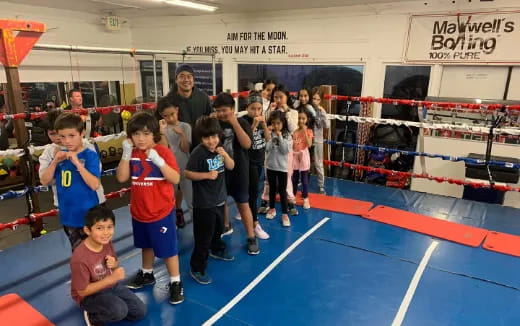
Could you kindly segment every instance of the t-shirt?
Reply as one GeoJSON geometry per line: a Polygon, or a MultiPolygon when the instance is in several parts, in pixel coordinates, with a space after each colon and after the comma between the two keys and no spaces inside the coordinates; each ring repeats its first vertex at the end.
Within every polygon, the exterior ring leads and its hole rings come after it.
{"type": "MultiPolygon", "coordinates": [[[[303,130],[298,130],[293,133],[293,150],[296,151],[301,151],[309,147],[309,146],[304,133],[303,134],[303,130]]],[[[312,140],[313,134],[313,133],[312,129],[307,129],[307,134],[312,140]]]]}
{"type": "MultiPolygon", "coordinates": [[[[204,115],[210,115],[212,111],[209,96],[205,92],[201,90],[194,86],[192,93],[190,97],[186,98],[178,94],[176,84],[173,89],[167,94],[167,97],[173,100],[177,103],[179,103],[179,120],[188,123],[192,128],[194,130],[195,123],[198,118],[204,115]]],[[[192,149],[199,143],[199,138],[195,135],[193,135],[192,140],[192,149]]]]}
{"type": "MultiPolygon", "coordinates": [[[[41,178],[46,169],[47,169],[53,160],[54,159],[55,151],[58,150],[64,149],[64,148],[52,143],[45,146],[45,149],[39,157],[39,177],[41,178]]],[[[101,183],[96,192],[98,196],[98,200],[100,204],[105,202],[106,200],[104,193],[104,189],[101,183]]],[[[53,180],[51,184],[53,195],[53,201],[55,207],[59,207],[58,202],[55,180],[53,180]]],[[[96,152],[97,153],[95,146],[87,140],[83,138],[83,146],[96,152]]],[[[100,169],[102,169],[101,160],[100,162],[100,169]]]]}
{"type": "MultiPolygon", "coordinates": [[[[96,191],[91,189],[85,182],[74,164],[69,160],[64,160],[59,162],[55,170],[54,179],[56,183],[56,188],[59,205],[60,220],[63,225],[71,227],[83,227],[85,214],[91,208],[99,204],[99,200],[96,191]]],[[[86,148],[77,154],[77,158],[92,175],[99,178],[101,173],[100,162],[98,154],[90,149],[86,148]]]]}
{"type": "Polygon", "coordinates": [[[192,181],[193,193],[196,194],[193,198],[193,208],[208,208],[215,207],[225,202],[227,196],[224,172],[225,172],[224,159],[221,155],[216,152],[210,152],[203,144],[199,144],[192,152],[185,169],[194,172],[203,172],[218,171],[219,173],[217,179],[213,180],[208,179],[196,181],[192,181]]]}
{"type": "MultiPolygon", "coordinates": [[[[261,126],[257,126],[256,130],[252,131],[252,144],[249,150],[249,154],[250,164],[259,165],[263,166],[265,158],[265,149],[266,145],[265,132],[264,128],[261,126]]],[[[242,117],[252,126],[254,119],[246,115],[246,116],[242,117]]]]}
{"type": "MultiPolygon", "coordinates": [[[[187,153],[181,150],[180,146],[181,142],[181,136],[174,131],[173,128],[175,126],[168,126],[166,130],[166,137],[170,148],[174,155],[178,166],[181,171],[183,171],[188,161],[189,156],[189,152],[187,153]]],[[[189,145],[191,142],[191,126],[187,123],[183,122],[179,122],[175,127],[180,127],[188,141],[189,145]]]]}
{"type": "MultiPolygon", "coordinates": [[[[238,182],[243,185],[245,182],[248,188],[249,172],[249,158],[248,149],[242,148],[232,126],[228,123],[219,121],[223,131],[223,135],[221,140],[221,144],[229,155],[233,158],[235,164],[234,169],[226,173],[226,183],[228,187],[233,186],[233,184],[238,182]]],[[[250,124],[242,118],[238,118],[238,122],[242,128],[246,132],[251,140],[253,136],[250,124]]]]}
{"type": "MultiPolygon", "coordinates": [[[[110,275],[113,271],[106,266],[106,256],[109,255],[116,258],[116,255],[112,243],[105,244],[100,252],[95,252],[86,247],[84,240],[74,251],[70,259],[71,279],[71,296],[79,305],[83,298],[79,296],[78,291],[85,290],[89,284],[99,281],[110,275]]],[[[107,288],[115,285],[115,283],[107,287],[107,288]]]]}
{"type": "MultiPolygon", "coordinates": [[[[172,184],[165,179],[159,167],[154,164],[147,157],[146,153],[134,147],[130,161],[131,189],[130,210],[133,218],[140,222],[149,223],[157,221],[165,217],[171,212],[175,205],[174,188],[172,184]]],[[[158,144],[153,147],[168,165],[176,171],[180,172],[175,159],[171,151],[165,146],[158,144]]]]}
{"type": "Polygon", "coordinates": [[[327,118],[327,113],[323,110],[319,108],[316,108],[315,126],[314,129],[314,139],[313,139],[315,143],[323,143],[324,138],[323,134],[324,128],[330,128],[330,122],[327,118]]]}

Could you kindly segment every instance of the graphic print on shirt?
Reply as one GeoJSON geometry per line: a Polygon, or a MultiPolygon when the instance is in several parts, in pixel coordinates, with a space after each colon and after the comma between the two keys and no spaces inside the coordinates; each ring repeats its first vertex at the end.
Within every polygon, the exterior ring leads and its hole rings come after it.
{"type": "Polygon", "coordinates": [[[230,156],[230,157],[234,158],[233,144],[234,136],[234,132],[232,128],[227,128],[223,130],[222,145],[225,150],[230,156]]]}
{"type": "Polygon", "coordinates": [[[262,149],[266,147],[266,142],[264,136],[264,130],[260,128],[258,128],[253,132],[252,149],[254,150],[258,150],[262,149]]]}
{"type": "Polygon", "coordinates": [[[224,161],[223,156],[219,154],[212,159],[207,159],[206,161],[208,164],[208,171],[215,171],[220,172],[218,173],[224,172],[224,161]]]}
{"type": "Polygon", "coordinates": [[[130,162],[130,165],[132,177],[132,185],[139,186],[152,186],[152,180],[164,180],[164,177],[162,173],[159,168],[148,159],[132,158],[130,162]]]}
{"type": "Polygon", "coordinates": [[[108,274],[108,270],[103,263],[104,262],[99,262],[101,263],[96,264],[93,269],[96,280],[97,281],[104,279],[109,273],[108,274]]]}
{"type": "MultiPolygon", "coordinates": [[[[64,162],[60,162],[59,165],[62,169],[61,174],[61,186],[65,188],[67,188],[71,186],[72,182],[72,170],[67,169],[67,167],[71,164],[65,164],[64,162]]],[[[78,159],[81,165],[85,167],[85,159],[80,158],[82,159],[78,159]]],[[[77,169],[73,170],[77,172],[77,169]]],[[[75,168],[75,167],[76,166],[72,167],[75,168]]]]}

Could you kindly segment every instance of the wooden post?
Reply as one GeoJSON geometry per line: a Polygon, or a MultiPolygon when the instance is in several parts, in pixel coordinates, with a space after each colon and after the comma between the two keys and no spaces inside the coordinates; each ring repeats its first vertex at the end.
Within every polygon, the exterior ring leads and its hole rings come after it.
{"type": "MultiPolygon", "coordinates": [[[[26,111],[22,100],[22,91],[19,76],[18,67],[40,37],[45,31],[45,24],[37,22],[16,20],[0,20],[0,63],[4,65],[7,79],[7,95],[10,111],[12,113],[22,113],[26,111]]],[[[26,196],[28,208],[28,215],[39,211],[39,203],[37,194],[33,190],[36,184],[32,155],[28,151],[28,138],[27,131],[24,120],[14,120],[13,122],[18,148],[25,149],[25,155],[20,158],[21,164],[19,166],[23,176],[25,186],[31,187],[26,196]]],[[[43,221],[40,219],[31,224],[31,233],[33,238],[39,237],[43,228],[43,221]]]]}
{"type": "MultiPolygon", "coordinates": [[[[11,113],[21,113],[25,112],[25,109],[22,98],[22,91],[19,78],[18,67],[5,67],[7,82],[7,94],[9,106],[11,113]]],[[[36,187],[36,180],[34,170],[34,165],[32,159],[32,155],[28,154],[20,158],[21,164],[19,164],[25,185],[31,187],[36,187]]],[[[26,149],[28,145],[28,133],[24,120],[19,119],[17,120],[13,120],[14,130],[18,148],[26,149]]],[[[37,193],[30,191],[26,196],[29,212],[27,213],[39,212],[40,210],[39,201],[37,193]]],[[[33,239],[40,236],[43,229],[43,222],[41,218],[31,224],[31,233],[33,239]]]]}
{"type": "MultiPolygon", "coordinates": [[[[321,103],[326,112],[330,114],[336,114],[337,110],[337,100],[324,100],[323,97],[321,103]]],[[[324,139],[330,140],[334,140],[336,132],[336,121],[334,118],[331,122],[329,129],[324,129],[324,139]]],[[[320,89],[322,92],[323,96],[328,95],[333,95],[337,94],[337,86],[333,85],[321,85],[320,89]]],[[[324,144],[323,156],[322,160],[331,160],[331,155],[330,150],[331,146],[327,144],[324,144]]],[[[331,175],[331,169],[329,165],[324,165],[324,175],[330,177],[331,175]]]]}

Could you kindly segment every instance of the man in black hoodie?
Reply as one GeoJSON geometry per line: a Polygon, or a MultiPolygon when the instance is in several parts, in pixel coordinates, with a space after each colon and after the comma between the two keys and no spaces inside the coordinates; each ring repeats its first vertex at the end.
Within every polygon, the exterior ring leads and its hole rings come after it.
{"type": "MultiPolygon", "coordinates": [[[[175,84],[166,96],[175,103],[179,103],[179,120],[190,124],[193,130],[195,130],[195,123],[198,118],[204,115],[210,115],[212,111],[209,96],[202,90],[194,86],[194,71],[188,64],[182,64],[175,70],[175,84]]],[[[199,143],[198,135],[192,135],[192,149],[199,143]]]]}

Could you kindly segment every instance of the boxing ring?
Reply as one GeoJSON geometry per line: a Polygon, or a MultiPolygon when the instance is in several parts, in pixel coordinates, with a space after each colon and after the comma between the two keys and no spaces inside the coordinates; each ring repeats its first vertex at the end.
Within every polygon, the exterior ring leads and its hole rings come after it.
{"type": "MultiPolygon", "coordinates": [[[[184,303],[174,307],[166,301],[168,275],[161,261],[155,262],[157,284],[152,288],[137,291],[137,295],[148,305],[148,317],[134,325],[324,325],[354,324],[362,325],[514,325],[520,321],[520,314],[516,308],[520,295],[520,283],[517,273],[520,263],[520,211],[515,208],[331,178],[326,178],[327,196],[318,194],[315,180],[311,181],[311,210],[299,209],[299,216],[292,218],[292,226],[284,229],[277,220],[259,219],[271,238],[260,242],[261,255],[249,257],[243,247],[244,230],[237,224],[232,235],[224,238],[236,260],[232,263],[210,260],[208,267],[215,282],[203,287],[189,277],[189,259],[193,245],[191,223],[179,231],[180,264],[186,299],[184,303]]],[[[60,230],[0,252],[3,276],[0,280],[0,295],[8,304],[0,300],[0,317],[14,307],[22,307],[17,326],[32,320],[30,309],[48,325],[79,325],[83,323],[82,314],[70,297],[69,244],[60,230]],[[16,302],[10,294],[15,294],[24,300],[16,302]]],[[[115,248],[128,276],[140,267],[139,250],[133,247],[129,207],[115,209],[116,221],[115,248]]],[[[325,164],[354,170],[465,185],[476,188],[493,188],[499,191],[520,191],[519,187],[468,181],[405,171],[395,171],[353,163],[325,160],[325,164]]],[[[468,157],[452,157],[436,153],[414,152],[327,140],[330,145],[404,155],[421,156],[455,162],[479,163],[468,157]]],[[[329,115],[330,119],[347,119],[361,123],[413,123],[420,128],[455,128],[467,130],[478,127],[384,120],[375,118],[329,115]]],[[[10,223],[0,224],[2,232],[58,212],[52,210],[15,219],[10,223]]],[[[130,106],[88,109],[85,113],[153,109],[153,103],[142,106],[130,106]]],[[[29,187],[1,194],[1,200],[24,196],[29,187]]],[[[496,128],[497,133],[520,134],[517,127],[496,128]]],[[[518,163],[490,161],[489,164],[519,169],[518,163]]],[[[118,134],[92,139],[97,143],[125,136],[118,134]]],[[[124,196],[128,188],[108,194],[108,198],[124,196]]],[[[516,122],[518,107],[505,108],[516,122]]],[[[28,117],[21,115],[0,116],[0,119],[24,119],[28,117]]],[[[236,209],[230,201],[230,216],[235,216],[236,209]]],[[[367,105],[379,99],[361,100],[367,105]]],[[[46,191],[44,187],[35,187],[32,191],[46,191]]],[[[105,171],[106,176],[114,173],[114,169],[105,171]]],[[[119,325],[131,325],[122,321],[119,325]]]]}

